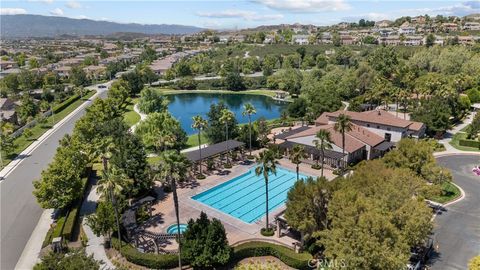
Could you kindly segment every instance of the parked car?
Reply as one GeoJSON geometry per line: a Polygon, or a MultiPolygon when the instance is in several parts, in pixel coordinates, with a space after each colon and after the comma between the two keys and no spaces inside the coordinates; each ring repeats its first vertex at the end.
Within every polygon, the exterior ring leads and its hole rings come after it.
{"type": "Polygon", "coordinates": [[[98,85],[99,90],[100,89],[104,89],[108,87],[107,86],[102,84],[103,85],[98,85]]]}

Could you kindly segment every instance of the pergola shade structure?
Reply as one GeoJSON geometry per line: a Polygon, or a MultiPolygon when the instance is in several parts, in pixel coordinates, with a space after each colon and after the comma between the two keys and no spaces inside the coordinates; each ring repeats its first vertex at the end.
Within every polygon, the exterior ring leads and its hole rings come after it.
{"type": "MultiPolygon", "coordinates": [[[[325,150],[324,153],[324,158],[325,164],[329,165],[333,167],[337,167],[341,166],[344,161],[343,157],[347,155],[340,152],[329,150],[325,150]]],[[[312,157],[313,160],[318,159],[320,156],[320,150],[312,146],[303,144],[299,144],[304,147],[306,154],[307,154],[312,157]]],[[[284,142],[277,145],[282,149],[289,151],[296,145],[300,143],[298,143],[289,141],[284,142]]]]}
{"type": "Polygon", "coordinates": [[[186,157],[192,162],[195,163],[199,161],[201,160],[199,159],[206,159],[223,154],[227,153],[231,151],[239,148],[244,146],[246,144],[245,143],[234,140],[230,140],[222,142],[216,144],[210,145],[206,147],[201,149],[201,158],[200,155],[200,150],[197,150],[185,153],[186,157]]]}

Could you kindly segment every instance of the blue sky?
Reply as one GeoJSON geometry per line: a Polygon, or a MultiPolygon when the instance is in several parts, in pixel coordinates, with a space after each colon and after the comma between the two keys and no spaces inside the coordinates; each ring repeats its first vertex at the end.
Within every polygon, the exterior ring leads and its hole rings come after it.
{"type": "Polygon", "coordinates": [[[344,21],[357,21],[361,18],[372,20],[391,19],[405,15],[413,16],[423,14],[438,15],[436,14],[461,16],[473,13],[480,13],[480,0],[470,1],[428,1],[368,0],[358,1],[344,0],[255,0],[201,1],[197,0],[181,1],[126,1],[58,0],[25,0],[19,1],[1,0],[1,14],[35,14],[76,18],[84,18],[128,23],[132,22],[146,24],[179,24],[218,29],[226,29],[241,28],[284,23],[297,23],[321,25],[328,25],[344,21]]]}

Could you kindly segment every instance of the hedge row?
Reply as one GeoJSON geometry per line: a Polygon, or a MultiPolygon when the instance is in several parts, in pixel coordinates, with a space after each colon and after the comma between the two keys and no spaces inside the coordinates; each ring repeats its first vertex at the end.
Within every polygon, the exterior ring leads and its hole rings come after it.
{"type": "Polygon", "coordinates": [[[85,171],[84,176],[82,179],[83,185],[82,196],[74,203],[72,208],[70,210],[66,219],[62,234],[63,238],[68,240],[72,240],[73,232],[78,219],[84,196],[88,185],[88,182],[89,176],[92,170],[92,166],[90,165],[88,166],[87,166],[85,171]]]}
{"type": "Polygon", "coordinates": [[[298,253],[286,247],[270,243],[262,242],[257,242],[253,241],[253,242],[244,243],[234,247],[234,252],[233,259],[236,261],[246,258],[252,257],[267,256],[272,256],[277,258],[287,265],[296,269],[311,269],[308,265],[309,260],[313,257],[308,253],[298,253]]]}
{"type": "Polygon", "coordinates": [[[479,141],[469,140],[462,139],[460,140],[459,141],[459,145],[462,146],[469,147],[480,148],[480,143],[479,141]]]}
{"type": "Polygon", "coordinates": [[[112,237],[112,246],[118,250],[126,260],[132,263],[143,266],[153,269],[169,269],[174,268],[178,266],[178,256],[171,254],[165,254],[143,253],[139,252],[138,250],[131,245],[124,242],[122,242],[122,246],[120,250],[119,246],[119,242],[117,238],[112,237]]]}
{"type": "Polygon", "coordinates": [[[66,217],[64,216],[61,217],[57,219],[55,229],[54,229],[52,234],[51,239],[58,237],[59,237],[63,234],[62,233],[64,226],[66,217]]]}
{"type": "MultiPolygon", "coordinates": [[[[70,105],[79,99],[80,99],[80,95],[76,94],[74,94],[66,100],[60,104],[54,107],[53,110],[54,113],[57,113],[63,110],[70,105]]],[[[84,94],[88,94],[88,92],[84,94]]]]}

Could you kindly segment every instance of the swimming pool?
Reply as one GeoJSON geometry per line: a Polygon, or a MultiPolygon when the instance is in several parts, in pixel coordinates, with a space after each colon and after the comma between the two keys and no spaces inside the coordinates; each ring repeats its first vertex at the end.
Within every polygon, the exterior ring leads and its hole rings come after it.
{"type": "MultiPolygon", "coordinates": [[[[193,199],[241,220],[247,223],[252,223],[262,218],[265,214],[265,182],[262,175],[258,176],[255,175],[255,168],[251,168],[247,173],[243,174],[192,197],[193,199]]],[[[287,198],[287,193],[296,181],[296,173],[277,166],[277,171],[276,175],[270,175],[269,180],[269,211],[274,210],[284,204],[287,198]]],[[[305,179],[307,176],[300,174],[300,179],[305,179]]]]}

